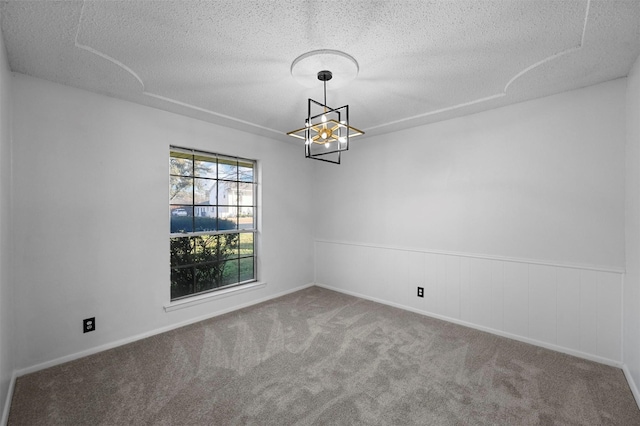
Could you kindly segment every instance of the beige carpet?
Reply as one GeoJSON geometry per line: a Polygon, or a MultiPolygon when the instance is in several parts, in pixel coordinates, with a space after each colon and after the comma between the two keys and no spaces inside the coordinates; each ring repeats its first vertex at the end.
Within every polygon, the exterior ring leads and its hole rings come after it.
{"type": "Polygon", "coordinates": [[[349,425],[495,425],[561,424],[566,425],[640,425],[640,413],[621,370],[320,288],[313,287],[271,301],[19,378],[16,383],[9,419],[9,425],[201,425],[309,425],[316,424],[349,425]]]}

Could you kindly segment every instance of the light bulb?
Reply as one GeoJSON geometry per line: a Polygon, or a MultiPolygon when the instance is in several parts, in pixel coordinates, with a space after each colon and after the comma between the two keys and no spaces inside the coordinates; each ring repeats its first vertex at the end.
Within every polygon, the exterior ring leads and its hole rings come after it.
{"type": "Polygon", "coordinates": [[[327,150],[330,146],[329,142],[326,142],[324,145],[326,149],[327,147],[327,150]]]}
{"type": "Polygon", "coordinates": [[[321,117],[321,120],[323,123],[327,121],[327,118],[325,114],[324,113],[321,117]]]}
{"type": "Polygon", "coordinates": [[[339,142],[344,143],[346,143],[346,137],[343,136],[338,138],[339,142]]]}
{"type": "Polygon", "coordinates": [[[321,134],[321,138],[324,139],[328,138],[327,137],[327,133],[326,132],[322,132],[321,134]]]}
{"type": "Polygon", "coordinates": [[[306,145],[310,145],[311,143],[311,139],[306,139],[305,143],[306,145]]]}

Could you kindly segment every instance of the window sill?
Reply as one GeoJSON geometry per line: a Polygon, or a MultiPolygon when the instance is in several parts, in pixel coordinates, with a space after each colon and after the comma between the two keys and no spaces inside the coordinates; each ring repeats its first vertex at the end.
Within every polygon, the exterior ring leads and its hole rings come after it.
{"type": "Polygon", "coordinates": [[[255,290],[264,287],[268,283],[257,281],[246,284],[237,286],[217,291],[180,300],[166,304],[164,307],[165,312],[169,312],[189,307],[234,295],[240,294],[245,292],[255,290]]]}

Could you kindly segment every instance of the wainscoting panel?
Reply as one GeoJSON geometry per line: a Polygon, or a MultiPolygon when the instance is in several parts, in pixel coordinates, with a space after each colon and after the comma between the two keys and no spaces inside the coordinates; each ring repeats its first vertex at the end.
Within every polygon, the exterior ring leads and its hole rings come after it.
{"type": "Polygon", "coordinates": [[[580,291],[578,295],[580,302],[580,350],[590,353],[597,353],[597,322],[598,318],[597,275],[590,271],[581,271],[580,278],[580,291]]]}
{"type": "Polygon", "coordinates": [[[557,345],[579,351],[581,339],[580,334],[580,298],[575,296],[580,294],[580,270],[576,269],[562,268],[557,268],[557,313],[556,317],[557,345]]]}
{"type": "Polygon", "coordinates": [[[529,300],[528,312],[529,326],[529,336],[534,339],[545,342],[557,343],[557,332],[556,328],[557,320],[556,316],[557,310],[557,286],[556,267],[539,265],[529,265],[528,270],[529,284],[528,282],[529,300]]]}
{"type": "Polygon", "coordinates": [[[316,267],[315,281],[318,285],[396,306],[575,355],[618,366],[622,364],[622,271],[610,268],[556,264],[530,260],[492,257],[473,254],[436,252],[342,242],[316,240],[315,245],[316,267]],[[417,297],[417,287],[424,287],[424,298],[417,297]]]}
{"type": "Polygon", "coordinates": [[[607,273],[598,273],[598,297],[597,328],[596,332],[597,340],[597,354],[603,358],[614,359],[622,359],[622,310],[623,292],[621,282],[621,278],[615,274],[607,273]]]}
{"type": "Polygon", "coordinates": [[[529,328],[528,307],[529,303],[528,292],[528,265],[523,263],[508,262],[503,265],[504,269],[503,302],[503,308],[504,312],[503,316],[504,322],[503,331],[519,336],[524,336],[529,337],[529,328]]]}

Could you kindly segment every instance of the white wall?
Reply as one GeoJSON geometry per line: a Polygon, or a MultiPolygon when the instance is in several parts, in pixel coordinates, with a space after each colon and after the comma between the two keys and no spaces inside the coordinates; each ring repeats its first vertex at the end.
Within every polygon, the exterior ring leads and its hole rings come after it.
{"type": "Polygon", "coordinates": [[[585,356],[614,364],[622,361],[622,275],[625,263],[624,222],[625,78],[598,85],[443,122],[353,142],[342,167],[316,164],[315,194],[316,282],[324,285],[585,356]],[[414,292],[419,285],[425,286],[426,298],[418,299],[414,292]]]}
{"type": "Polygon", "coordinates": [[[626,173],[626,274],[624,284],[624,351],[625,373],[637,400],[640,402],[640,394],[637,389],[640,384],[640,57],[635,63],[627,79],[626,118],[627,120],[626,173]]]}
{"type": "Polygon", "coordinates": [[[355,138],[341,168],[318,163],[316,185],[316,238],[408,247],[422,248],[624,268],[624,202],[625,78],[607,83],[469,116],[359,141],[355,138]]]}
{"type": "Polygon", "coordinates": [[[11,224],[10,220],[11,210],[11,124],[11,76],[8,65],[4,43],[0,36],[0,407],[4,407],[7,397],[15,362],[12,349],[13,335],[13,286],[11,270],[11,224]]]}
{"type": "Polygon", "coordinates": [[[15,351],[18,369],[25,369],[223,311],[313,282],[313,246],[310,221],[310,167],[298,147],[158,110],[20,75],[14,75],[14,186],[13,217],[15,264],[15,351]],[[262,215],[261,248],[259,255],[259,278],[269,283],[263,288],[166,313],[162,308],[169,300],[169,276],[168,155],[171,144],[259,160],[261,175],[262,203],[259,207],[262,215]],[[82,335],[82,319],[96,316],[96,331],[82,335]]]}
{"type": "MultiPolygon", "coordinates": [[[[0,370],[4,395],[11,369],[25,370],[288,291],[314,280],[312,271],[315,251],[316,283],[613,364],[622,362],[622,294],[626,312],[624,359],[635,378],[640,370],[638,330],[640,282],[621,284],[625,261],[624,191],[625,136],[633,136],[626,149],[640,152],[637,62],[627,90],[627,121],[632,122],[625,135],[625,79],[379,137],[356,140],[339,167],[301,159],[300,148],[226,128],[21,75],[9,76],[0,66],[0,232],[4,232],[0,249],[0,370]],[[170,144],[259,159],[262,170],[262,225],[261,278],[269,283],[262,289],[167,313],[161,308],[169,299],[168,272],[167,157],[170,144]],[[9,212],[9,153],[11,137],[7,102],[10,84],[13,92],[13,206],[9,212]],[[8,231],[13,213],[15,292],[11,305],[8,231]],[[97,316],[97,332],[81,334],[81,319],[97,316]],[[425,286],[425,299],[414,297],[417,285],[425,286]],[[14,332],[6,325],[14,308],[14,332]]],[[[640,270],[638,256],[629,259],[629,245],[639,253],[638,223],[627,227],[627,263],[640,270]]],[[[640,174],[639,157],[631,162],[630,174],[640,174]]],[[[638,218],[638,201],[633,201],[626,211],[638,218]]],[[[640,191],[640,178],[626,191],[640,191]]]]}

